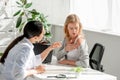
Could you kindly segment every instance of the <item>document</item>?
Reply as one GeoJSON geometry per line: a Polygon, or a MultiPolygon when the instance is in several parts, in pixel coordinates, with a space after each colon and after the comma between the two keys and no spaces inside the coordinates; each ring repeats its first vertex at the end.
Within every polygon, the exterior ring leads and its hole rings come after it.
{"type": "Polygon", "coordinates": [[[56,66],[54,65],[55,66],[51,65],[45,65],[46,69],[46,72],[42,74],[34,74],[34,76],[40,79],[52,80],[60,78],[58,79],[68,79],[77,78],[77,72],[73,71],[72,68],[72,67],[56,66]]]}

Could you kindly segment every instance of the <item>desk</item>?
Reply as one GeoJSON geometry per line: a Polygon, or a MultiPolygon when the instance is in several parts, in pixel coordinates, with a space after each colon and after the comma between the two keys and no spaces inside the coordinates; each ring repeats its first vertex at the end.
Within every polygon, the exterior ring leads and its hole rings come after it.
{"type": "Polygon", "coordinates": [[[36,74],[26,79],[29,80],[116,80],[118,79],[114,76],[100,72],[89,68],[82,68],[82,71],[78,73],[71,71],[70,71],[73,67],[58,65],[45,65],[46,69],[46,72],[42,74],[36,74]],[[53,77],[54,78],[48,78],[48,76],[55,76],[59,74],[64,74],[70,77],[70,76],[73,78],[66,78],[68,79],[64,78],[65,79],[61,78],[57,78],[53,77]]]}

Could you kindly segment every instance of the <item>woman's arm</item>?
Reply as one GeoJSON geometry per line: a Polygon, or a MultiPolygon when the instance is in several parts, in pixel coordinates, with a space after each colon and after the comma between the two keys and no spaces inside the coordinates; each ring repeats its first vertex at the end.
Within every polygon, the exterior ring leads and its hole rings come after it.
{"type": "Polygon", "coordinates": [[[80,55],[79,60],[75,62],[76,66],[87,67],[89,67],[89,59],[88,46],[86,40],[84,40],[84,41],[81,45],[81,46],[77,48],[79,49],[81,56],[80,55]]]}
{"type": "Polygon", "coordinates": [[[41,73],[45,72],[45,70],[44,66],[37,66],[36,68],[28,70],[26,74],[26,76],[29,76],[35,74],[41,73]]]}
{"type": "Polygon", "coordinates": [[[76,66],[76,61],[64,59],[64,60],[59,61],[60,64],[71,65],[72,66],[76,66]]]}
{"type": "Polygon", "coordinates": [[[41,58],[43,62],[45,58],[46,58],[50,51],[56,48],[57,48],[61,47],[61,43],[59,42],[54,42],[54,43],[41,53],[41,58]]]}
{"type": "Polygon", "coordinates": [[[61,59],[67,54],[67,51],[65,51],[65,42],[66,44],[65,38],[62,43],[62,45],[58,51],[59,52],[55,53],[55,55],[59,61],[61,59]]]}

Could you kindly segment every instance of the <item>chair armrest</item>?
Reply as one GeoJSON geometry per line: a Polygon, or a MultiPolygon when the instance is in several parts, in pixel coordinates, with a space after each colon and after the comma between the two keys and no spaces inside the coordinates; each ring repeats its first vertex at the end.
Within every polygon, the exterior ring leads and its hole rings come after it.
{"type": "Polygon", "coordinates": [[[104,72],[103,65],[102,65],[98,62],[92,59],[90,59],[90,67],[93,69],[98,70],[102,72],[104,72]],[[95,68],[93,65],[94,63],[96,66],[95,68]]]}
{"type": "Polygon", "coordinates": [[[99,71],[104,72],[106,70],[103,69],[103,65],[100,65],[99,67],[99,71]]]}

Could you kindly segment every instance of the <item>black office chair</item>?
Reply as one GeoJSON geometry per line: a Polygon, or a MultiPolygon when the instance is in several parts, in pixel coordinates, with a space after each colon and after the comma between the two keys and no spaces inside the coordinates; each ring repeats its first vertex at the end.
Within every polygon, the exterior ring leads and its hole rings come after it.
{"type": "MultiPolygon", "coordinates": [[[[37,44],[33,44],[34,46],[34,50],[33,48],[35,55],[37,55],[41,53],[47,48],[51,45],[43,45],[39,43],[35,43],[37,44]]],[[[50,52],[46,58],[42,63],[46,63],[44,64],[48,63],[51,63],[52,59],[52,56],[53,50],[51,51],[50,52]]]]}
{"type": "Polygon", "coordinates": [[[104,72],[103,65],[101,65],[101,62],[105,48],[102,44],[98,43],[94,43],[96,44],[93,46],[93,48],[90,53],[89,58],[89,63],[91,68],[97,70],[102,71],[100,72],[104,72]]]}

